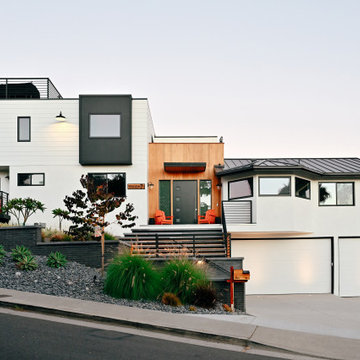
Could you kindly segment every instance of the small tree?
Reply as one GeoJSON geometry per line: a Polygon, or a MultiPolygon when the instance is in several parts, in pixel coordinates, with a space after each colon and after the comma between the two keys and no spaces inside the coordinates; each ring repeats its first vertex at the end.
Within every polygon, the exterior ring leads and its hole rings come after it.
{"type": "MultiPolygon", "coordinates": [[[[93,232],[95,228],[99,229],[101,240],[101,264],[102,272],[104,272],[105,229],[110,223],[107,219],[107,215],[120,207],[125,200],[125,197],[116,197],[113,193],[109,193],[107,184],[96,186],[91,178],[86,175],[82,175],[80,182],[83,188],[86,189],[86,193],[81,190],[74,191],[72,196],[65,196],[64,203],[67,209],[57,213],[65,219],[70,220],[73,224],[69,229],[69,234],[76,236],[86,236],[86,233],[93,232]]],[[[124,211],[115,214],[116,221],[112,222],[120,225],[124,228],[134,227],[137,216],[131,215],[134,209],[133,205],[128,203],[124,211]]]]}
{"type": "Polygon", "coordinates": [[[15,198],[8,201],[8,202],[4,207],[4,211],[9,213],[14,216],[17,220],[19,227],[22,218],[22,225],[25,225],[29,217],[39,210],[44,212],[45,208],[43,203],[34,199],[30,198],[15,198]]]}
{"type": "Polygon", "coordinates": [[[62,231],[62,222],[64,219],[64,215],[68,215],[70,213],[67,211],[65,211],[59,208],[57,208],[52,211],[52,213],[54,218],[57,217],[59,218],[59,230],[62,231]]]}

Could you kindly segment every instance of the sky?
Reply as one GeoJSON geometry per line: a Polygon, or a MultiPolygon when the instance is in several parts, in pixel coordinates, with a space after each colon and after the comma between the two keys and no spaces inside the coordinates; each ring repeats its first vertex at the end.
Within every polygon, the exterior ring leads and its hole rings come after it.
{"type": "Polygon", "coordinates": [[[166,0],[110,0],[14,1],[0,0],[2,37],[0,51],[0,77],[49,77],[65,99],[83,94],[130,94],[134,97],[148,97],[156,134],[160,136],[218,135],[224,137],[226,157],[360,157],[360,111],[359,106],[360,72],[360,1],[356,0],[166,0]]]}

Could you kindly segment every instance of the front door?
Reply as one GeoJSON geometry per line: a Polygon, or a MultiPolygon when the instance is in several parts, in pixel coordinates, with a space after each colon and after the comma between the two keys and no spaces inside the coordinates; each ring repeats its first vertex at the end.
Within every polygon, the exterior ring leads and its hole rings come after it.
{"type": "Polygon", "coordinates": [[[173,208],[174,224],[192,224],[197,223],[197,180],[173,180],[173,208]]]}

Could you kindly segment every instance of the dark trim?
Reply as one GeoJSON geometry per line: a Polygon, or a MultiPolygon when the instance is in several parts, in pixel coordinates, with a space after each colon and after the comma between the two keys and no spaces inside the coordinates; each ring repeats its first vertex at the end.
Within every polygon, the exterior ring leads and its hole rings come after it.
{"type": "Polygon", "coordinates": [[[339,236],[338,239],[360,239],[360,235],[358,236],[339,236]]]}
{"type": "Polygon", "coordinates": [[[254,178],[252,177],[246,177],[248,178],[244,178],[228,181],[228,187],[227,185],[228,193],[228,200],[233,200],[247,198],[254,197],[254,190],[253,192],[254,184],[254,178]],[[234,198],[230,197],[230,184],[236,182],[248,180],[250,179],[252,180],[251,187],[251,195],[249,196],[245,196],[234,198]]]}
{"type": "Polygon", "coordinates": [[[155,138],[217,138],[217,136],[207,136],[201,135],[203,136],[155,136],[155,138]]]}
{"type": "MultiPolygon", "coordinates": [[[[334,237],[331,237],[331,294],[334,294],[334,281],[335,273],[334,275],[335,270],[334,265],[334,237]]],[[[339,263],[339,267],[340,269],[340,265],[339,263]]],[[[340,276],[339,279],[340,281],[340,276]]]]}
{"type": "Polygon", "coordinates": [[[45,186],[45,173],[17,173],[17,186],[45,186]],[[30,184],[19,184],[19,175],[30,175],[30,184]],[[32,176],[34,175],[42,175],[43,177],[43,184],[32,184],[32,176]]]}
{"type": "Polygon", "coordinates": [[[346,207],[355,206],[355,182],[351,181],[347,182],[343,182],[339,181],[337,182],[323,181],[318,183],[318,206],[321,207],[346,207]],[[336,184],[335,188],[336,192],[336,204],[320,204],[320,188],[322,183],[327,184],[325,183],[332,184],[336,184]],[[351,204],[338,204],[337,185],[338,184],[352,184],[352,195],[353,203],[351,204]]]}
{"type": "Polygon", "coordinates": [[[295,188],[295,197],[307,200],[311,200],[311,181],[307,179],[305,179],[298,177],[295,176],[294,182],[295,188]],[[310,185],[309,192],[309,198],[303,197],[296,195],[296,179],[302,179],[300,180],[308,181],[310,185]]]}
{"type": "Polygon", "coordinates": [[[17,119],[17,142],[31,142],[31,116],[18,116],[17,119]],[[21,140],[20,137],[20,119],[29,119],[29,139],[27,140],[21,140]]]}
{"type": "Polygon", "coordinates": [[[88,120],[89,133],[88,134],[89,139],[121,139],[122,129],[121,130],[122,124],[122,114],[121,112],[119,113],[89,113],[88,120]],[[90,120],[92,115],[119,115],[120,117],[120,136],[91,136],[91,125],[90,120]]]}
{"type": "Polygon", "coordinates": [[[290,197],[292,196],[291,185],[291,176],[259,176],[258,179],[258,197],[290,197]],[[290,180],[289,187],[289,194],[261,194],[260,191],[260,179],[262,179],[263,178],[287,178],[290,180]]]}

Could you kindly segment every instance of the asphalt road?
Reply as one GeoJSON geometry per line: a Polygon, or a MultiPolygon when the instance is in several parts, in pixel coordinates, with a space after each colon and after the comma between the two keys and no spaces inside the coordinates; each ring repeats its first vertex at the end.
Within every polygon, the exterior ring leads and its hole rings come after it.
{"type": "Polygon", "coordinates": [[[146,359],[163,360],[222,359],[230,360],[237,359],[255,360],[276,359],[271,357],[249,354],[237,351],[233,351],[166,340],[160,339],[161,335],[157,338],[146,337],[124,332],[104,330],[89,325],[81,326],[9,314],[0,313],[0,359],[5,360],[38,360],[49,359],[53,360],[62,359],[97,360],[146,359]]]}

